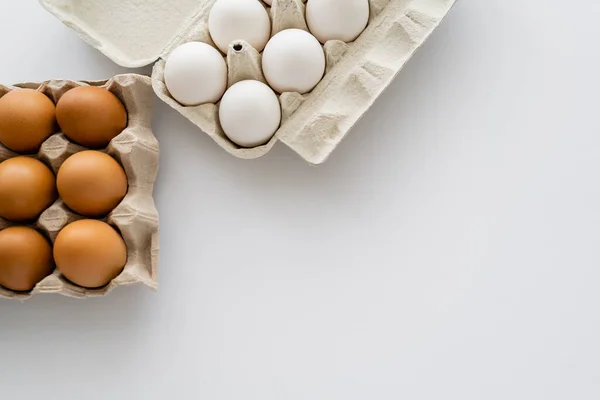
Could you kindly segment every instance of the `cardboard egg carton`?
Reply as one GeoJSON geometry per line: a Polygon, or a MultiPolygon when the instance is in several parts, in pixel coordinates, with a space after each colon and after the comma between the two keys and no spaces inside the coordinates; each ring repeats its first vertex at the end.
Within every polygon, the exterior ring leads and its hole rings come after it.
{"type": "MultiPolygon", "coordinates": [[[[229,153],[241,158],[249,159],[263,156],[280,140],[312,164],[321,164],[327,158],[449,12],[456,0],[370,0],[370,24],[355,42],[347,44],[339,41],[330,41],[324,45],[327,62],[326,75],[316,88],[308,94],[284,93],[280,96],[283,118],[281,127],[269,143],[251,149],[238,147],[224,135],[218,120],[218,104],[207,104],[194,107],[184,107],[173,99],[166,88],[163,78],[165,60],[174,48],[188,41],[201,41],[214,45],[208,31],[208,16],[214,0],[147,0],[142,2],[135,0],[96,0],[83,2],[79,0],[38,0],[45,8],[78,33],[83,39],[122,66],[139,67],[155,62],[152,77],[153,87],[158,96],[205,132],[229,153]]],[[[231,44],[226,58],[229,68],[229,85],[244,79],[264,80],[261,70],[260,55],[245,42],[235,48],[231,44]]],[[[263,3],[272,17],[272,35],[286,28],[307,29],[305,18],[305,0],[274,0],[271,7],[263,3]]]]}
{"type": "MultiPolygon", "coordinates": [[[[99,289],[85,289],[70,282],[63,277],[58,270],[43,280],[29,293],[16,293],[0,286],[0,297],[25,300],[39,293],[57,293],[67,296],[79,298],[102,296],[118,286],[141,283],[156,290],[159,242],[158,237],[158,214],[153,201],[153,188],[158,170],[158,143],[151,130],[153,95],[149,78],[141,75],[129,74],[116,76],[108,81],[80,82],[65,80],[52,80],[42,83],[29,83],[19,84],[12,87],[0,85],[0,97],[17,88],[28,88],[40,91],[57,103],[61,96],[69,90],[78,86],[98,86],[108,89],[118,97],[126,107],[128,114],[128,127],[110,142],[108,147],[102,151],[112,156],[124,167],[128,180],[128,192],[122,201],[103,221],[118,229],[127,245],[127,263],[122,273],[108,285],[99,289]]],[[[63,162],[73,154],[87,149],[82,146],[72,143],[61,133],[56,133],[45,141],[37,154],[32,156],[48,165],[56,175],[63,162]]],[[[59,198],[51,207],[44,211],[36,222],[29,225],[41,232],[53,242],[61,229],[69,223],[85,218],[71,212],[59,198]]],[[[19,155],[0,145],[0,162],[19,155]]],[[[0,230],[13,225],[22,225],[0,219],[0,230]]]]}

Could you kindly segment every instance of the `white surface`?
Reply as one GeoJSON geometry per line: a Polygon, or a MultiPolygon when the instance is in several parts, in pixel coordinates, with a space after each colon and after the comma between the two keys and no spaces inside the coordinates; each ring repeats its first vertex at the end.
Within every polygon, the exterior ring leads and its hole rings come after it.
{"type": "MultiPolygon", "coordinates": [[[[42,295],[24,304],[0,300],[0,354],[4,363],[0,377],[3,398],[85,399],[240,399],[281,400],[320,399],[595,400],[600,397],[600,289],[600,123],[598,118],[600,3],[590,0],[463,0],[324,166],[312,169],[282,145],[263,159],[251,162],[232,158],[170,108],[158,102],[154,129],[162,145],[161,170],[155,196],[162,219],[161,290],[155,294],[141,287],[120,289],[105,298],[84,302],[42,295]],[[294,251],[299,242],[308,252],[294,251]]],[[[87,46],[32,1],[0,2],[0,47],[4,53],[0,79],[6,83],[59,77],[96,79],[124,71],[87,46]]]]}

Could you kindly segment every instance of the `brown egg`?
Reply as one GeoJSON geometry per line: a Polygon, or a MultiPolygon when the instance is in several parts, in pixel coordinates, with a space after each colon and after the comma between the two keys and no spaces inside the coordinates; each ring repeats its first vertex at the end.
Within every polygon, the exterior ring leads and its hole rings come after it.
{"type": "Polygon", "coordinates": [[[62,132],[73,141],[87,147],[96,149],[106,147],[110,141],[125,129],[128,121],[127,112],[122,102],[112,93],[104,88],[88,86],[82,86],[70,90],[61,97],[56,106],[56,116],[62,132]]]}
{"type": "Polygon", "coordinates": [[[10,227],[0,231],[0,285],[8,289],[15,291],[29,291],[33,289],[36,284],[52,273],[54,269],[51,246],[47,239],[41,234],[35,230],[27,227],[10,227]]]}
{"type": "Polygon", "coordinates": [[[51,170],[42,162],[33,158],[22,156],[12,158],[0,163],[0,217],[12,221],[18,222],[34,220],[56,200],[57,195],[55,178],[51,170]]]}
{"type": "Polygon", "coordinates": [[[56,122],[55,106],[51,99],[42,93],[31,89],[18,89],[5,94],[0,100],[0,142],[9,149],[21,154],[33,153],[37,152],[44,141],[57,131],[56,122]]]}
{"type": "Polygon", "coordinates": [[[128,186],[126,174],[118,162],[110,156],[102,152],[89,150],[77,153],[68,158],[59,169],[57,176],[57,185],[59,194],[67,206],[78,214],[91,217],[98,217],[106,215],[116,207],[126,195],[128,186]]]}
{"type": "Polygon", "coordinates": [[[80,220],[68,225],[59,232],[54,244],[54,259],[57,267],[62,274],[73,283],[86,288],[98,288],[106,285],[120,274],[127,262],[127,252],[125,243],[117,231],[107,224],[96,220],[80,220]]]}

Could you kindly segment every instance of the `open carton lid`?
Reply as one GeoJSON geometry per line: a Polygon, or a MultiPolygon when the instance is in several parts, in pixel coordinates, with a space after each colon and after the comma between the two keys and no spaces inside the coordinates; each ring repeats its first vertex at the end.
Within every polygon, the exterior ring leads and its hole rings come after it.
{"type": "Polygon", "coordinates": [[[286,115],[286,102],[298,102],[273,139],[269,144],[252,149],[237,148],[224,136],[217,119],[217,106],[182,107],[171,98],[161,81],[165,57],[178,45],[188,41],[198,40],[211,43],[207,30],[208,14],[215,0],[38,0],[47,10],[76,32],[87,42],[121,66],[130,67],[146,66],[158,60],[153,73],[153,85],[158,96],[199,127],[230,153],[241,158],[256,158],[268,152],[277,140],[283,142],[312,164],[319,164],[325,161],[331,153],[438,25],[457,0],[370,0],[371,18],[367,28],[356,41],[350,44],[340,60],[328,72],[323,80],[311,93],[298,97],[282,95],[282,106],[286,115]]]}
{"type": "Polygon", "coordinates": [[[40,0],[41,4],[51,13],[76,32],[89,44],[96,48],[119,65],[132,68],[142,67],[154,63],[163,53],[168,53],[181,36],[193,29],[193,25],[206,16],[215,0],[90,0],[86,1],[76,0],[40,0]]]}

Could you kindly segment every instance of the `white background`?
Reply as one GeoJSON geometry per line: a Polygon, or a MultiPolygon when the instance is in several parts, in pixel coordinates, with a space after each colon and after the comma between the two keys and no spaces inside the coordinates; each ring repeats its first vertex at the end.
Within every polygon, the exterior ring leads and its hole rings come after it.
{"type": "MultiPolygon", "coordinates": [[[[372,399],[449,400],[597,400],[600,396],[600,119],[600,2],[593,0],[462,0],[432,37],[323,167],[312,168],[281,144],[265,158],[251,162],[234,159],[174,111],[157,100],[154,128],[161,145],[161,168],[155,195],[161,219],[160,291],[156,294],[143,287],[121,288],[102,300],[78,301],[56,296],[40,296],[24,304],[0,300],[0,398],[58,399],[355,400],[372,399]]],[[[103,79],[125,71],[88,46],[33,1],[0,1],[0,81],[5,84],[54,78],[103,79]]]]}

